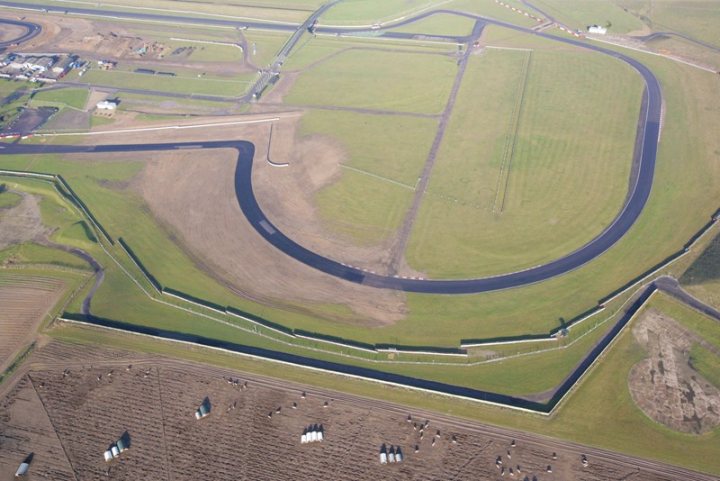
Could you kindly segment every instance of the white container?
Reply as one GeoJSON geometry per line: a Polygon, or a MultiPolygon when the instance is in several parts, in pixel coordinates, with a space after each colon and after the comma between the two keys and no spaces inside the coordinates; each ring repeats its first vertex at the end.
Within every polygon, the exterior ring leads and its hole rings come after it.
{"type": "Polygon", "coordinates": [[[113,445],[111,448],[112,455],[114,458],[119,456],[120,452],[117,446],[113,445]]]}
{"type": "Polygon", "coordinates": [[[308,442],[307,435],[308,434],[302,434],[301,437],[301,444],[306,444],[308,442]]]}
{"type": "Polygon", "coordinates": [[[399,450],[395,455],[395,462],[397,463],[401,463],[403,459],[402,454],[399,450]]]}
{"type": "Polygon", "coordinates": [[[310,437],[310,442],[314,442],[317,441],[317,432],[313,431],[312,431],[309,433],[310,437]]]}
{"type": "Polygon", "coordinates": [[[104,452],[104,458],[107,463],[113,459],[113,455],[111,450],[108,450],[104,452]]]}
{"type": "Polygon", "coordinates": [[[21,463],[15,474],[15,477],[22,477],[26,475],[28,471],[30,465],[26,462],[22,462],[24,463],[21,463]]]}
{"type": "Polygon", "coordinates": [[[322,431],[318,431],[317,434],[317,440],[321,442],[322,440],[323,442],[323,433],[322,431]]]}
{"type": "Polygon", "coordinates": [[[388,455],[388,459],[389,463],[394,463],[395,461],[395,456],[394,452],[391,451],[388,455]]]}
{"type": "Polygon", "coordinates": [[[380,455],[380,463],[383,464],[387,464],[387,454],[383,452],[381,452],[380,455]]]}

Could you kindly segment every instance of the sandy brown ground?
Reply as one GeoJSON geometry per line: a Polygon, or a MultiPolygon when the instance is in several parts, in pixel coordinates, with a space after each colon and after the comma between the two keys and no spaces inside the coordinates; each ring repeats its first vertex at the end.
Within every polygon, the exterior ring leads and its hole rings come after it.
{"type": "Polygon", "coordinates": [[[0,29],[0,42],[9,41],[15,39],[19,37],[25,33],[25,29],[23,27],[12,25],[7,25],[3,24],[2,29],[0,29]]]}
{"type": "Polygon", "coordinates": [[[689,362],[689,351],[693,345],[699,343],[717,353],[718,350],[698,336],[688,330],[671,318],[657,311],[651,310],[646,313],[633,329],[634,338],[648,351],[648,357],[634,366],[629,375],[630,392],[637,405],[651,418],[675,430],[696,434],[710,431],[720,424],[720,391],[693,369],[689,362]]]}
{"type": "Polygon", "coordinates": [[[5,272],[0,275],[0,373],[4,370],[12,361],[32,340],[38,327],[49,311],[58,301],[64,290],[64,284],[61,280],[5,272]]]}
{"type": "Polygon", "coordinates": [[[363,481],[385,479],[410,480],[444,480],[509,479],[544,481],[578,480],[593,481],[624,480],[645,481],[669,479],[629,464],[588,457],[589,465],[583,468],[579,453],[546,446],[543,438],[521,439],[512,448],[509,437],[444,424],[442,420],[414,417],[408,422],[406,413],[379,406],[370,400],[329,396],[308,389],[305,399],[301,394],[303,387],[261,378],[248,378],[239,373],[183,362],[113,351],[52,342],[32,354],[31,369],[8,394],[0,407],[0,480],[5,480],[29,451],[36,453],[30,475],[45,480],[51,468],[58,474],[50,479],[69,479],[66,466],[71,465],[77,480],[293,480],[363,481]],[[102,451],[127,431],[132,446],[116,460],[105,464],[102,451]],[[380,465],[379,452],[382,445],[400,447],[405,459],[401,464],[380,465]],[[325,441],[301,446],[299,437],[308,425],[322,425],[325,441]],[[192,414],[206,396],[211,403],[211,415],[197,422],[192,414]],[[30,421],[28,410],[40,413],[30,421]],[[500,469],[495,463],[499,457],[503,461],[500,469]]]}

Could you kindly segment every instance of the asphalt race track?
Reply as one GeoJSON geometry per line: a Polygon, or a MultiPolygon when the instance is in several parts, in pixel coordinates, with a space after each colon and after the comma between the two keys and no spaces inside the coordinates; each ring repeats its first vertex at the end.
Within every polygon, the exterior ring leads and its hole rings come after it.
{"type": "Polygon", "coordinates": [[[8,46],[12,46],[13,44],[17,44],[28,41],[38,35],[41,31],[41,27],[38,25],[33,23],[0,18],[0,24],[18,26],[24,27],[26,29],[26,33],[19,37],[8,41],[0,42],[0,52],[4,51],[8,46]]]}
{"type": "MultiPolygon", "coordinates": [[[[488,23],[576,46],[614,57],[630,65],[641,75],[645,83],[644,108],[638,123],[636,157],[633,161],[638,167],[637,174],[629,180],[631,184],[625,205],[610,225],[603,232],[579,249],[551,262],[525,270],[485,278],[448,280],[414,279],[374,274],[325,257],[302,246],[286,236],[269,220],[260,207],[254,194],[251,179],[254,147],[251,143],[242,141],[228,141],[88,146],[0,144],[0,154],[9,154],[154,151],[179,149],[236,148],[239,153],[235,179],[236,194],[241,210],[257,232],[268,242],[289,256],[324,273],[352,282],[379,288],[434,294],[460,294],[484,292],[512,288],[540,282],[576,269],[604,253],[628,232],[640,215],[649,197],[653,182],[658,144],[662,97],[659,81],[648,68],[637,60],[618,52],[570,38],[556,36],[503,22],[449,10],[422,13],[400,23],[407,24],[437,13],[463,15],[488,23]]],[[[158,19],[162,16],[119,12],[112,12],[117,17],[158,19]]],[[[103,11],[71,8],[65,10],[83,14],[108,14],[103,11]]],[[[204,18],[185,20],[199,23],[236,23],[204,18]]],[[[275,25],[279,29],[302,29],[296,26],[275,25]]],[[[352,32],[358,29],[336,29],[336,33],[352,32]]],[[[183,21],[176,17],[168,16],[164,20],[183,21]]],[[[15,5],[9,2],[0,2],[0,5],[15,5]]]]}

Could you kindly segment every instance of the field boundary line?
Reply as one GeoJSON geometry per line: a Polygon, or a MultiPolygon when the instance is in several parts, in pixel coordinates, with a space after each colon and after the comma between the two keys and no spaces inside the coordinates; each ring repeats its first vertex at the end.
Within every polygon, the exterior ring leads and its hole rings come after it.
{"type": "Polygon", "coordinates": [[[365,170],[353,167],[343,163],[339,163],[340,167],[351,171],[372,177],[382,181],[388,182],[413,191],[415,190],[415,187],[392,179],[381,176],[365,170]]]}
{"type": "Polygon", "coordinates": [[[509,187],[509,183],[512,164],[516,148],[520,125],[520,120],[522,116],[528,81],[532,59],[532,51],[528,51],[523,63],[523,75],[518,88],[519,92],[518,99],[511,114],[510,123],[509,127],[507,131],[500,171],[498,175],[496,187],[496,193],[492,209],[493,213],[498,215],[503,213],[509,187]],[[500,200],[499,211],[498,208],[498,200],[500,200]]]}

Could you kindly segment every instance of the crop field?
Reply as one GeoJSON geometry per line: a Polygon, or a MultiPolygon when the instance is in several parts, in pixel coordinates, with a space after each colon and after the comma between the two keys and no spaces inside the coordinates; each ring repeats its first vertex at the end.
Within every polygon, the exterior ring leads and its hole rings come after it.
{"type": "Polygon", "coordinates": [[[510,433],[477,430],[423,416],[365,400],[316,391],[304,391],[303,386],[282,384],[223,369],[213,368],[137,354],[53,342],[32,356],[52,368],[31,371],[20,379],[0,405],[0,437],[5,442],[0,458],[3,476],[17,465],[30,450],[35,453],[30,472],[41,479],[128,479],[151,473],[154,479],[202,479],[211,471],[214,480],[236,479],[238,475],[268,479],[301,479],[332,471],[335,480],[383,479],[390,473],[396,479],[442,479],[472,475],[491,477],[503,473],[544,479],[548,465],[552,465],[553,479],[619,480],[633,473],[633,479],[652,481],[664,479],[629,464],[590,458],[587,468],[580,461],[580,452],[562,445],[548,449],[545,439],[525,436],[513,443],[510,433]],[[103,462],[103,451],[125,433],[130,448],[110,463],[103,462]],[[380,465],[379,454],[382,446],[400,448],[404,462],[393,465],[380,465]],[[299,437],[309,425],[321,425],[324,441],[302,445],[299,437]],[[205,398],[209,401],[210,413],[205,419],[196,420],[193,413],[205,398]],[[44,406],[30,425],[25,409],[44,406]],[[495,464],[499,456],[504,464],[495,464]]]}
{"type": "Polygon", "coordinates": [[[34,336],[35,332],[50,310],[59,299],[65,288],[63,282],[56,279],[24,275],[20,273],[0,271],[0,326],[0,372],[4,369],[7,365],[30,341],[34,336]]]}
{"type": "Polygon", "coordinates": [[[410,265],[434,277],[464,277],[490,275],[529,267],[558,257],[579,247],[606,228],[618,212],[626,194],[642,88],[640,79],[628,68],[616,61],[584,53],[527,52],[491,50],[473,59],[445,140],[410,242],[408,256],[410,265]],[[602,107],[603,99],[620,91],[623,98],[602,107]]]}

